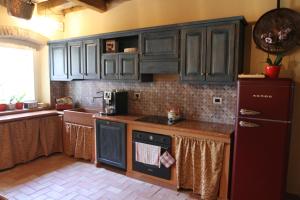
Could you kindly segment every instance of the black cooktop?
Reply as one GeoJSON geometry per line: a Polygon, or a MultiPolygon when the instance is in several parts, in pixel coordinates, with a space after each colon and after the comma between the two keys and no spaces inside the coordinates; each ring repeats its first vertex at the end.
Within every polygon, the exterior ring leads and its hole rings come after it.
{"type": "Polygon", "coordinates": [[[167,119],[169,118],[162,116],[157,116],[149,115],[151,116],[147,116],[136,119],[136,121],[138,121],[150,123],[160,124],[167,125],[171,125],[177,123],[179,121],[184,120],[182,119],[177,120],[175,121],[171,121],[167,119]]]}

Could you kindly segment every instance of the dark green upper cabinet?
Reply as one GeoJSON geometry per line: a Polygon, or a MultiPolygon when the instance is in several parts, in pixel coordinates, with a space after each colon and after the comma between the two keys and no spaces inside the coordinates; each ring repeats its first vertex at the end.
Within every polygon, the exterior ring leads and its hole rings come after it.
{"type": "Polygon", "coordinates": [[[179,30],[162,30],[158,29],[157,31],[145,32],[141,34],[141,57],[140,70],[142,74],[177,74],[179,71],[179,44],[178,46],[179,40],[179,30]]]}
{"type": "Polygon", "coordinates": [[[67,58],[67,44],[65,43],[60,43],[58,44],[51,44],[49,47],[49,54],[50,72],[50,76],[51,80],[56,81],[64,81],[68,80],[67,58]]]}
{"type": "Polygon", "coordinates": [[[138,80],[142,82],[153,81],[153,74],[180,74],[181,81],[190,81],[208,84],[230,84],[237,80],[238,74],[243,72],[245,28],[247,24],[242,16],[192,22],[132,30],[101,34],[93,36],[53,42],[49,42],[49,47],[51,80],[63,81],[80,79],[111,80],[138,80]]]}
{"type": "Polygon", "coordinates": [[[102,57],[102,79],[107,80],[138,80],[139,76],[138,63],[138,54],[136,53],[113,53],[109,54],[103,54],[102,57]]]}
{"type": "Polygon", "coordinates": [[[119,79],[122,80],[137,80],[139,79],[138,58],[138,54],[134,53],[130,54],[119,54],[118,60],[119,62],[119,79]]]}
{"type": "Polygon", "coordinates": [[[235,37],[236,39],[235,32],[236,34],[235,28],[235,24],[227,24],[223,25],[219,25],[209,26],[207,29],[207,57],[206,74],[207,72],[206,80],[209,81],[233,81],[235,77],[235,69],[236,67],[234,61],[235,55],[235,51],[239,51],[235,46],[235,37]]]}
{"type": "Polygon", "coordinates": [[[173,30],[169,31],[165,31],[149,32],[142,33],[141,38],[141,49],[142,47],[141,59],[163,59],[174,58],[178,58],[178,38],[179,34],[178,30],[173,30]]]}
{"type": "Polygon", "coordinates": [[[68,64],[69,78],[72,79],[83,79],[84,77],[84,71],[83,67],[82,56],[83,48],[82,41],[77,41],[75,42],[69,42],[68,45],[68,64]]]}
{"type": "Polygon", "coordinates": [[[78,40],[74,41],[57,43],[49,44],[50,58],[50,73],[51,80],[58,81],[64,81],[88,79],[100,79],[100,46],[99,39],[90,39],[86,40],[78,40]]]}
{"type": "Polygon", "coordinates": [[[83,70],[84,75],[84,79],[100,79],[100,49],[99,40],[97,39],[93,39],[89,40],[84,40],[83,43],[83,66],[84,72],[83,70]]]}
{"type": "Polygon", "coordinates": [[[103,54],[101,60],[102,60],[101,65],[101,70],[102,74],[101,78],[105,80],[118,80],[119,76],[118,63],[118,55],[116,54],[103,54]]]}
{"type": "Polygon", "coordinates": [[[191,80],[196,80],[203,81],[205,80],[205,76],[206,54],[206,27],[197,27],[199,28],[195,28],[183,29],[181,33],[181,79],[184,80],[190,81],[191,80]]]}
{"type": "Polygon", "coordinates": [[[244,33],[244,23],[240,20],[226,20],[222,21],[216,21],[213,23],[198,25],[187,26],[181,30],[181,80],[186,81],[197,81],[205,83],[228,83],[233,82],[237,79],[238,73],[241,73],[243,69],[243,57],[244,51],[243,47],[244,33]]]}

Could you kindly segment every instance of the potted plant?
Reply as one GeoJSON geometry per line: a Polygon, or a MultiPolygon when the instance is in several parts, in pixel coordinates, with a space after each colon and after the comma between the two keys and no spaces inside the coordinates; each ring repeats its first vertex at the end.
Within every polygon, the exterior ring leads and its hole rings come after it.
{"type": "Polygon", "coordinates": [[[25,94],[24,94],[20,96],[16,98],[15,97],[16,101],[15,108],[18,109],[23,109],[24,103],[23,101],[22,101],[25,96],[25,94]]]}
{"type": "Polygon", "coordinates": [[[266,61],[267,65],[266,67],[265,65],[265,75],[270,78],[278,78],[282,64],[283,54],[277,54],[273,62],[272,60],[269,56],[269,54],[267,59],[266,61]]]}
{"type": "Polygon", "coordinates": [[[7,104],[7,109],[10,110],[14,110],[15,108],[15,103],[13,103],[15,99],[15,96],[12,96],[9,101],[9,104],[7,104]]]}

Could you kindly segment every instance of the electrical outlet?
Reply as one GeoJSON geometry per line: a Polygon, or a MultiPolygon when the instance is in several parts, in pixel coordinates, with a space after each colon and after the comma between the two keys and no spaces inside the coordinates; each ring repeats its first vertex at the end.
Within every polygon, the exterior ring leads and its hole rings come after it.
{"type": "Polygon", "coordinates": [[[213,104],[221,105],[222,103],[222,98],[220,97],[213,97],[213,104]]]}
{"type": "Polygon", "coordinates": [[[140,100],[141,94],[140,92],[134,92],[134,94],[133,99],[136,100],[140,100]]]}

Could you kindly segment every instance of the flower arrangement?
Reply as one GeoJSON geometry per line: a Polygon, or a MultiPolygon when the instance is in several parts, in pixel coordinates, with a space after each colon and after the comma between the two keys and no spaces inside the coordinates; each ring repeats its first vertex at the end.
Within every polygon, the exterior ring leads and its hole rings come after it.
{"type": "Polygon", "coordinates": [[[270,57],[268,52],[268,56],[265,62],[269,65],[265,67],[265,73],[268,77],[273,78],[277,78],[279,75],[281,65],[282,67],[282,62],[284,55],[283,53],[278,50],[283,46],[283,43],[290,39],[290,34],[291,34],[293,30],[290,26],[284,25],[286,26],[282,26],[279,30],[277,29],[271,31],[266,33],[261,34],[261,40],[262,40],[267,44],[268,48],[277,48],[277,52],[281,53],[277,53],[275,58],[273,62],[271,58],[270,57]]]}

